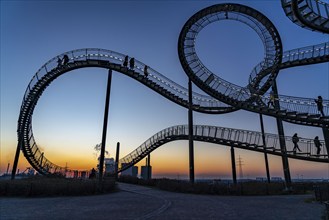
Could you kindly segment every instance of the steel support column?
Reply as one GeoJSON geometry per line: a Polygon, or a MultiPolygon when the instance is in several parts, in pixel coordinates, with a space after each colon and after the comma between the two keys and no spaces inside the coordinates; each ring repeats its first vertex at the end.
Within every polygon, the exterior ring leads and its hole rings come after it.
{"type": "Polygon", "coordinates": [[[13,165],[11,178],[12,180],[15,179],[16,172],[19,159],[20,153],[20,149],[21,149],[20,145],[20,141],[18,141],[18,142],[15,155],[14,161],[13,165]]]}
{"type": "Polygon", "coordinates": [[[327,151],[327,155],[329,156],[329,129],[328,128],[324,128],[323,126],[322,131],[323,129],[323,134],[324,138],[327,151]]]}
{"type": "Polygon", "coordinates": [[[270,174],[269,169],[268,158],[266,150],[266,144],[265,133],[264,129],[263,116],[262,114],[259,114],[260,118],[261,130],[262,134],[262,138],[264,149],[264,153],[265,165],[267,178],[267,182],[270,183],[270,174]]]}
{"type": "Polygon", "coordinates": [[[147,163],[147,179],[150,180],[151,178],[151,174],[150,159],[150,154],[148,154],[147,163]]]}
{"type": "Polygon", "coordinates": [[[119,156],[120,146],[120,142],[117,142],[116,152],[115,165],[115,178],[117,181],[118,177],[118,170],[119,156]]]}
{"type": "MultiPolygon", "coordinates": [[[[289,191],[291,188],[291,178],[289,166],[289,163],[287,155],[286,145],[284,135],[285,137],[284,132],[282,120],[280,118],[276,118],[277,125],[279,137],[280,147],[282,155],[282,161],[284,174],[286,187],[289,191]]],[[[273,82],[272,89],[274,93],[275,99],[274,103],[275,107],[275,109],[280,110],[280,104],[278,99],[278,92],[277,87],[275,79],[273,82]]]]}
{"type": "Polygon", "coordinates": [[[235,154],[234,148],[232,145],[231,148],[231,155],[232,171],[232,176],[234,185],[236,185],[237,184],[236,171],[235,154]]]}
{"type": "Polygon", "coordinates": [[[102,141],[101,146],[101,150],[99,166],[99,183],[101,183],[103,178],[103,171],[104,161],[105,151],[106,137],[107,131],[108,117],[110,98],[111,83],[112,75],[112,70],[109,70],[108,73],[107,87],[105,104],[104,117],[103,126],[102,141]]]}
{"type": "Polygon", "coordinates": [[[189,78],[188,85],[189,104],[188,114],[188,118],[189,140],[189,174],[190,182],[193,183],[194,183],[195,178],[194,175],[194,152],[193,133],[193,114],[192,105],[193,107],[192,98],[192,83],[190,79],[189,78]]]}

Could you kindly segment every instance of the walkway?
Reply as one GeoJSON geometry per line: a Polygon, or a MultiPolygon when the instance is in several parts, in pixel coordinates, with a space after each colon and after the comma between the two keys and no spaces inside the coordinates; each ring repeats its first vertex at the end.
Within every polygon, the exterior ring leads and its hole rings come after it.
{"type": "Polygon", "coordinates": [[[294,219],[320,220],[324,209],[323,205],[316,203],[310,203],[304,202],[311,197],[310,195],[286,196],[247,196],[249,197],[200,195],[173,193],[140,186],[119,183],[120,192],[104,195],[77,197],[32,198],[0,198],[0,220],[11,219],[57,219],[141,219],[154,219],[158,220],[173,219],[221,219],[240,220],[246,219],[250,220],[255,219],[275,219],[296,220],[294,219]]]}

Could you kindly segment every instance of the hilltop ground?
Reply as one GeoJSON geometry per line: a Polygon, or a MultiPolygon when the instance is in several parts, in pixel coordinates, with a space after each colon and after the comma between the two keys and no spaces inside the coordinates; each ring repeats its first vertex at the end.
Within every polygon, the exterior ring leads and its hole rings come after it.
{"type": "Polygon", "coordinates": [[[242,219],[283,219],[287,220],[291,219],[320,220],[324,212],[324,205],[318,203],[310,202],[313,195],[293,195],[271,196],[220,196],[187,194],[168,192],[141,186],[121,183],[118,183],[120,190],[119,192],[102,195],[74,197],[21,198],[13,197],[4,197],[0,198],[0,219],[231,219],[229,220],[242,219]]]}

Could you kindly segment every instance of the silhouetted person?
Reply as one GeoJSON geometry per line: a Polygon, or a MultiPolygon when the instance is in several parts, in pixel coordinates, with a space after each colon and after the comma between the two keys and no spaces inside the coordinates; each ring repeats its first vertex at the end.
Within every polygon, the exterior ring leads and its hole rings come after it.
{"type": "Polygon", "coordinates": [[[148,66],[146,64],[144,67],[144,76],[147,77],[148,75],[148,66]]]}
{"type": "Polygon", "coordinates": [[[131,58],[129,62],[130,68],[130,69],[134,69],[135,63],[135,59],[133,58],[131,58]]]}
{"type": "Polygon", "coordinates": [[[60,67],[62,65],[62,61],[60,57],[58,57],[57,64],[58,64],[57,67],[60,67]]]}
{"type": "Polygon", "coordinates": [[[69,57],[65,54],[63,57],[63,65],[67,64],[69,61],[69,57]]]}
{"type": "Polygon", "coordinates": [[[296,153],[297,148],[298,149],[300,153],[301,151],[297,143],[299,142],[299,137],[298,139],[297,133],[295,133],[292,138],[292,141],[294,145],[293,152],[295,155],[296,153]]]}
{"type": "Polygon", "coordinates": [[[267,104],[268,104],[268,109],[270,106],[271,104],[274,109],[274,101],[275,97],[274,96],[274,92],[272,91],[271,90],[269,100],[267,104]]]}
{"type": "Polygon", "coordinates": [[[318,110],[321,114],[323,116],[325,116],[323,110],[323,100],[321,96],[318,96],[318,99],[314,100],[316,102],[318,110]]]}
{"type": "Polygon", "coordinates": [[[317,149],[317,156],[319,156],[321,149],[322,144],[321,143],[319,140],[318,136],[317,135],[314,139],[314,144],[317,149]]]}
{"type": "Polygon", "coordinates": [[[92,179],[96,178],[96,171],[93,167],[89,176],[89,179],[92,179]]]}
{"type": "Polygon", "coordinates": [[[129,57],[127,56],[126,55],[123,63],[123,66],[126,67],[128,66],[128,61],[129,57]]]}

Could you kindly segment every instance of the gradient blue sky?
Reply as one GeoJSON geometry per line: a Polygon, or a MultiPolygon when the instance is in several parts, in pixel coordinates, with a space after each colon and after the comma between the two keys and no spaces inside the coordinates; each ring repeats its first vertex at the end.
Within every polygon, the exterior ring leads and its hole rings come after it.
{"type": "MultiPolygon", "coordinates": [[[[0,174],[6,171],[8,161],[12,164],[17,142],[16,126],[23,94],[31,78],[40,67],[50,59],[66,51],[83,48],[103,48],[130,55],[147,64],[172,80],[186,87],[187,78],[180,65],[177,52],[177,42],[180,31],[187,19],[202,8],[225,1],[60,1],[1,1],[1,125],[0,174]]],[[[39,101],[33,116],[33,128],[36,141],[47,157],[53,162],[63,166],[67,163],[70,168],[89,169],[97,163],[93,149],[94,145],[101,142],[101,138],[107,74],[106,69],[89,68],[72,71],[58,78],[48,87],[39,101]]],[[[187,110],[171,102],[135,81],[119,73],[114,72],[112,82],[111,98],[107,141],[106,146],[111,156],[115,155],[115,143],[121,141],[121,156],[125,155],[137,147],[155,133],[169,126],[187,123],[187,110]]],[[[204,64],[223,78],[236,84],[244,86],[253,67],[262,60],[264,52],[261,41],[254,31],[242,24],[231,20],[210,25],[201,32],[197,40],[198,53],[204,64]]],[[[329,98],[328,63],[288,69],[281,71],[277,81],[280,94],[310,98],[322,95],[325,100],[329,98]]],[[[229,1],[248,5],[258,10],[272,20],[281,35],[284,51],[329,41],[328,35],[310,31],[293,24],[285,15],[278,0],[257,1],[229,1]]],[[[229,147],[195,142],[196,177],[231,178],[230,166],[229,147]]],[[[164,145],[152,154],[153,171],[158,176],[175,176],[186,177],[188,173],[188,144],[185,140],[164,145]]],[[[241,110],[240,111],[223,115],[209,115],[194,113],[194,123],[260,131],[259,115],[241,110]]],[[[329,178],[329,165],[289,159],[292,177],[303,174],[304,178],[329,178]]],[[[244,162],[244,175],[252,177],[265,175],[263,154],[236,149],[236,156],[240,155],[244,162]]],[[[323,140],[321,129],[284,123],[286,136],[297,132],[301,137],[312,138],[317,135],[323,140]]],[[[271,176],[283,176],[280,157],[270,156],[271,176]]],[[[265,116],[265,132],[276,133],[275,119],[265,116]]],[[[22,153],[19,165],[21,170],[28,166],[22,153]]]]}

